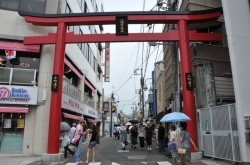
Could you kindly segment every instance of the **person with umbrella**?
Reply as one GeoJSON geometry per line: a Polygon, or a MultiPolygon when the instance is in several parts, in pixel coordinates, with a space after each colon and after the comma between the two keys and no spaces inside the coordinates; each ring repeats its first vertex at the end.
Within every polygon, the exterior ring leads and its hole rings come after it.
{"type": "Polygon", "coordinates": [[[71,129],[68,123],[64,122],[61,122],[60,125],[60,130],[63,131],[63,138],[61,144],[62,147],[64,147],[64,158],[68,157],[67,156],[67,151],[69,151],[72,156],[73,156],[75,152],[73,151],[68,147],[70,140],[69,130],[71,129]]]}
{"type": "Polygon", "coordinates": [[[138,130],[136,125],[134,124],[130,132],[131,132],[131,143],[133,148],[136,149],[137,140],[138,130]]]}

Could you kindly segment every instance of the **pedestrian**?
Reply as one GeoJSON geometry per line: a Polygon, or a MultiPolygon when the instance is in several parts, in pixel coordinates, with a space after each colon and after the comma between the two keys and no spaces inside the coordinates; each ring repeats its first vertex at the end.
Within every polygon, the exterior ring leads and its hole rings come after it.
{"type": "Polygon", "coordinates": [[[71,128],[69,132],[69,137],[70,139],[73,138],[74,135],[76,130],[76,123],[73,123],[71,128]]]}
{"type": "Polygon", "coordinates": [[[119,141],[120,138],[120,128],[119,124],[116,128],[116,136],[119,141]]]}
{"type": "Polygon", "coordinates": [[[69,131],[65,131],[63,134],[63,137],[62,141],[61,146],[64,147],[64,158],[68,157],[67,156],[67,151],[69,151],[72,156],[76,153],[73,151],[68,147],[70,143],[69,131]]]}
{"type": "Polygon", "coordinates": [[[112,132],[113,130],[113,136],[115,140],[116,138],[116,132],[117,128],[116,130],[116,125],[115,124],[113,128],[112,132]]]}
{"type": "Polygon", "coordinates": [[[144,139],[145,141],[144,136],[144,130],[143,123],[140,123],[138,130],[139,136],[140,145],[141,149],[144,149],[144,139]]]}
{"type": "Polygon", "coordinates": [[[146,149],[149,151],[151,151],[152,150],[151,146],[152,148],[152,142],[153,130],[151,126],[150,127],[150,122],[147,122],[147,126],[145,128],[144,132],[144,136],[146,140],[148,148],[146,149]]]}
{"type": "Polygon", "coordinates": [[[79,142],[76,148],[75,159],[76,159],[76,163],[82,163],[84,162],[80,160],[80,155],[82,147],[82,135],[86,135],[86,132],[81,131],[83,130],[83,125],[84,127],[85,121],[83,120],[81,121],[80,121],[76,128],[76,136],[75,134],[76,139],[79,139],[79,142]]]}
{"type": "Polygon", "coordinates": [[[86,155],[87,161],[86,159],[85,163],[88,163],[90,150],[92,149],[92,155],[93,153],[92,158],[92,162],[95,162],[95,147],[97,142],[96,141],[97,139],[96,138],[98,134],[97,132],[96,125],[92,125],[90,134],[89,139],[88,149],[86,155]]]}
{"type": "Polygon", "coordinates": [[[127,139],[128,143],[131,143],[130,134],[130,130],[129,129],[130,125],[128,125],[126,129],[127,135],[127,139]]]}
{"type": "Polygon", "coordinates": [[[196,151],[198,151],[198,150],[190,136],[190,134],[187,130],[186,132],[187,124],[186,122],[181,122],[180,124],[181,134],[180,132],[180,137],[178,139],[179,142],[181,142],[181,147],[182,149],[186,149],[186,153],[181,155],[181,164],[184,165],[192,165],[191,161],[190,144],[189,142],[190,140],[193,145],[196,151]]]}
{"type": "Polygon", "coordinates": [[[154,132],[155,136],[156,148],[159,148],[158,137],[158,124],[155,128],[154,132]]]}
{"type": "Polygon", "coordinates": [[[133,128],[134,124],[135,123],[131,123],[131,125],[129,127],[129,137],[131,145],[132,148],[132,144],[131,133],[131,129],[133,128]]]}
{"type": "Polygon", "coordinates": [[[163,143],[165,134],[165,128],[163,127],[161,122],[159,122],[158,125],[158,129],[157,133],[158,133],[157,137],[158,137],[159,150],[157,151],[161,152],[165,152],[164,141],[163,143]]]}
{"type": "Polygon", "coordinates": [[[171,124],[170,131],[170,135],[169,140],[170,138],[169,142],[170,141],[169,143],[175,146],[173,147],[175,148],[174,150],[170,150],[172,157],[174,165],[176,165],[176,161],[178,156],[178,153],[176,145],[177,139],[177,134],[175,130],[176,130],[176,126],[172,125],[171,124]]]}
{"type": "Polygon", "coordinates": [[[138,132],[137,126],[134,124],[131,130],[131,143],[133,148],[136,149],[137,140],[138,132]]]}
{"type": "Polygon", "coordinates": [[[124,126],[122,126],[120,130],[121,141],[122,147],[123,145],[122,150],[123,150],[127,149],[124,147],[126,147],[127,135],[126,127],[124,126]]]}

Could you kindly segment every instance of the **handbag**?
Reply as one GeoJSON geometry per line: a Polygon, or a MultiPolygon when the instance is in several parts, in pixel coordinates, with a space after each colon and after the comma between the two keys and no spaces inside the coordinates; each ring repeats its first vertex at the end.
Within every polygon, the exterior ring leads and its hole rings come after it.
{"type": "Polygon", "coordinates": [[[186,154],[186,149],[182,148],[179,148],[178,151],[179,154],[184,154],[182,155],[186,154]]]}
{"type": "MultiPolygon", "coordinates": [[[[79,139],[75,138],[73,138],[70,140],[70,144],[74,146],[78,146],[79,142],[80,139],[82,135],[81,135],[79,139]]],[[[74,137],[76,132],[76,130],[73,136],[74,137]]]]}
{"type": "Polygon", "coordinates": [[[176,150],[176,143],[172,141],[171,140],[168,144],[168,150],[171,151],[176,150]]]}
{"type": "Polygon", "coordinates": [[[100,140],[98,135],[96,135],[96,144],[100,144],[100,140]]]}
{"type": "Polygon", "coordinates": [[[126,139],[125,141],[125,146],[129,145],[128,144],[128,141],[126,139]]]}

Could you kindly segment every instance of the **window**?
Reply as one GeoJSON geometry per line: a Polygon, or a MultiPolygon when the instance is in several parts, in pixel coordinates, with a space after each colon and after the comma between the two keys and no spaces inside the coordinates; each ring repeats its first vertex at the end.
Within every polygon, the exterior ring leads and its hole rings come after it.
{"type": "Polygon", "coordinates": [[[81,6],[82,0],[78,0],[78,3],[81,9],[81,6]]]}
{"type": "Polygon", "coordinates": [[[1,0],[1,7],[4,1],[5,1],[7,6],[6,7],[10,9],[17,10],[18,10],[18,6],[21,11],[25,11],[35,13],[45,13],[46,0],[1,0]]]}
{"type": "Polygon", "coordinates": [[[68,13],[72,13],[72,12],[68,4],[66,6],[65,13],[67,14],[68,13]]]}
{"type": "Polygon", "coordinates": [[[85,0],[82,0],[81,9],[82,12],[85,13],[85,3],[86,5],[85,0]]]}
{"type": "Polygon", "coordinates": [[[1,0],[1,8],[13,10],[18,10],[19,5],[20,1],[21,0],[1,0]]]}

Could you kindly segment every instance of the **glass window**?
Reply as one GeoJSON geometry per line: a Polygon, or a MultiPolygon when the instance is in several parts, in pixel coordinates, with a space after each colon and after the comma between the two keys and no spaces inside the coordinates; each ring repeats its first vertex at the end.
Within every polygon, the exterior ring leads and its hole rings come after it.
{"type": "Polygon", "coordinates": [[[85,10],[85,3],[86,5],[85,0],[82,0],[81,9],[84,14],[85,10]]]}
{"type": "MultiPolygon", "coordinates": [[[[20,3],[21,1],[20,6],[20,10],[25,11],[31,12],[34,13],[44,13],[45,11],[46,0],[21,0],[20,3]]],[[[10,0],[12,1],[16,1],[18,0],[10,0]]],[[[9,0],[7,0],[9,1],[11,1],[9,0]]]]}
{"type": "Polygon", "coordinates": [[[66,13],[71,13],[71,10],[68,4],[67,3],[65,13],[68,14],[66,13]]]}
{"type": "Polygon", "coordinates": [[[69,32],[74,32],[74,26],[69,26],[69,32]]]}
{"type": "Polygon", "coordinates": [[[75,26],[74,29],[74,34],[78,35],[79,33],[80,35],[80,27],[79,26],[75,26]]]}
{"type": "Polygon", "coordinates": [[[18,10],[19,5],[20,1],[21,0],[1,0],[1,8],[13,10],[18,10]]]}
{"type": "Polygon", "coordinates": [[[78,3],[81,9],[81,6],[82,0],[78,0],[78,3]]]}

